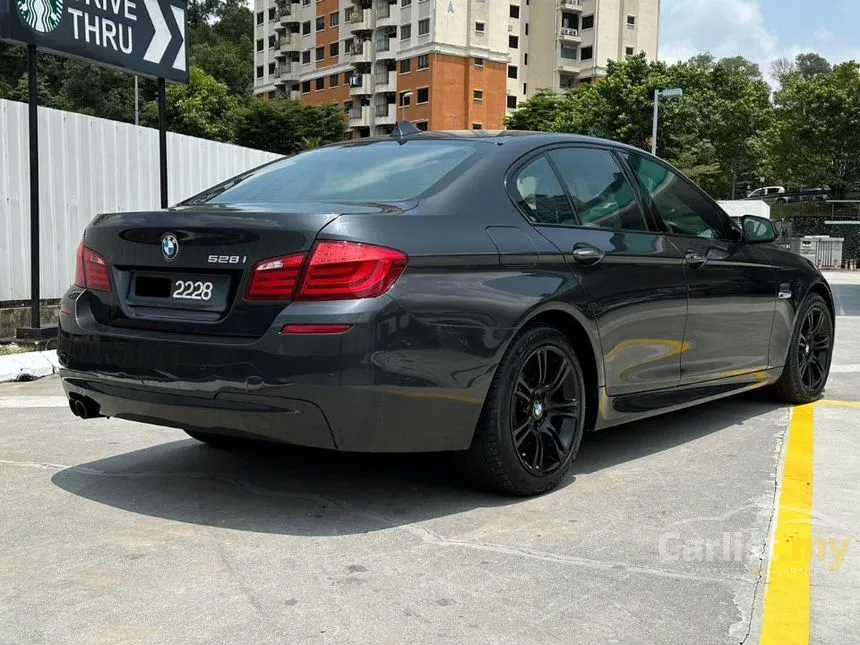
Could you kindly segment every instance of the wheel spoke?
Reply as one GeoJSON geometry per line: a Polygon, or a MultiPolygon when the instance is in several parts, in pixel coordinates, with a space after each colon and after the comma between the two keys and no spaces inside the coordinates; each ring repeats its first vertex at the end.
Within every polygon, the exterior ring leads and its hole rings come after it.
{"type": "Polygon", "coordinates": [[[516,447],[519,451],[520,446],[531,433],[531,429],[532,423],[530,419],[518,427],[513,430],[513,435],[516,447]]]}
{"type": "Polygon", "coordinates": [[[537,369],[538,373],[537,378],[537,387],[543,386],[546,382],[547,375],[548,351],[546,348],[542,348],[537,352],[535,356],[537,363],[537,369]]]}
{"type": "Polygon", "coordinates": [[[559,463],[562,461],[567,449],[564,445],[558,433],[551,424],[547,424],[545,434],[549,437],[551,446],[556,454],[557,460],[559,463]]]}
{"type": "Polygon", "coordinates": [[[525,399],[530,402],[533,398],[534,394],[534,390],[525,380],[521,374],[517,381],[515,388],[515,396],[519,396],[525,399]]]}
{"type": "Polygon", "coordinates": [[[811,310],[809,315],[810,323],[809,337],[814,340],[814,339],[820,332],[823,322],[824,316],[823,312],[817,309],[811,310]]]}
{"type": "Polygon", "coordinates": [[[546,387],[547,394],[551,396],[562,387],[570,372],[570,367],[567,360],[562,360],[561,366],[557,371],[551,382],[546,387]]]}
{"type": "Polygon", "coordinates": [[[549,417],[562,417],[574,419],[578,417],[579,411],[579,404],[577,400],[570,400],[572,401],[550,402],[547,407],[547,413],[549,417]]]}
{"type": "Polygon", "coordinates": [[[813,351],[818,350],[830,350],[830,339],[826,336],[820,335],[812,341],[811,346],[813,351]]]}
{"type": "Polygon", "coordinates": [[[534,458],[532,465],[535,470],[541,471],[543,470],[544,456],[544,451],[542,435],[539,433],[535,433],[535,449],[534,458]]]}

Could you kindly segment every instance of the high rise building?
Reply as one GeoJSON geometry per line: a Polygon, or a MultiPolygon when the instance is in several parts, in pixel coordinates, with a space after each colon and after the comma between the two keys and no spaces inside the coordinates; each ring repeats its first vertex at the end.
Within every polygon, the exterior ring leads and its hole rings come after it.
{"type": "Polygon", "coordinates": [[[563,90],[605,75],[607,62],[645,52],[649,59],[657,58],[660,0],[296,0],[255,0],[255,93],[269,97],[286,96],[314,103],[337,103],[343,106],[356,137],[388,133],[397,120],[410,120],[423,129],[500,129],[506,115],[539,89],[563,90]]]}

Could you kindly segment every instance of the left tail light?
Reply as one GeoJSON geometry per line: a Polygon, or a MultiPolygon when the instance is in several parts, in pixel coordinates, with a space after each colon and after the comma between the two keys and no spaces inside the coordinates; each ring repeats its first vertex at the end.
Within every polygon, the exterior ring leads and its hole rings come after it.
{"type": "Polygon", "coordinates": [[[111,282],[109,265],[103,256],[86,247],[82,241],[78,248],[74,284],[79,287],[98,292],[110,292],[112,287],[111,282]]]}

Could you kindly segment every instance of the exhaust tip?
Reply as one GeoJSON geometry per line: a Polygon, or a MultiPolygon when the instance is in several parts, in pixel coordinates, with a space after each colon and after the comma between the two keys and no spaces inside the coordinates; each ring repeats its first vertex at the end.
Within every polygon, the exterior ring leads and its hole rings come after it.
{"type": "Polygon", "coordinates": [[[81,419],[88,419],[102,416],[99,412],[100,407],[98,403],[91,399],[85,398],[77,398],[69,400],[69,405],[71,410],[74,415],[81,419]]]}

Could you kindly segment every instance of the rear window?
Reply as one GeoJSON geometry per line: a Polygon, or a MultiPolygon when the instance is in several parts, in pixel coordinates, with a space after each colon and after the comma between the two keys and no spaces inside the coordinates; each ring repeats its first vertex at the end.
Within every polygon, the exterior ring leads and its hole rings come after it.
{"type": "Polygon", "coordinates": [[[340,147],[324,148],[299,154],[263,167],[227,182],[190,200],[185,204],[268,203],[299,202],[385,202],[414,200],[437,188],[456,175],[455,171],[471,161],[486,147],[485,143],[461,141],[413,141],[404,142],[386,141],[340,147]]]}

